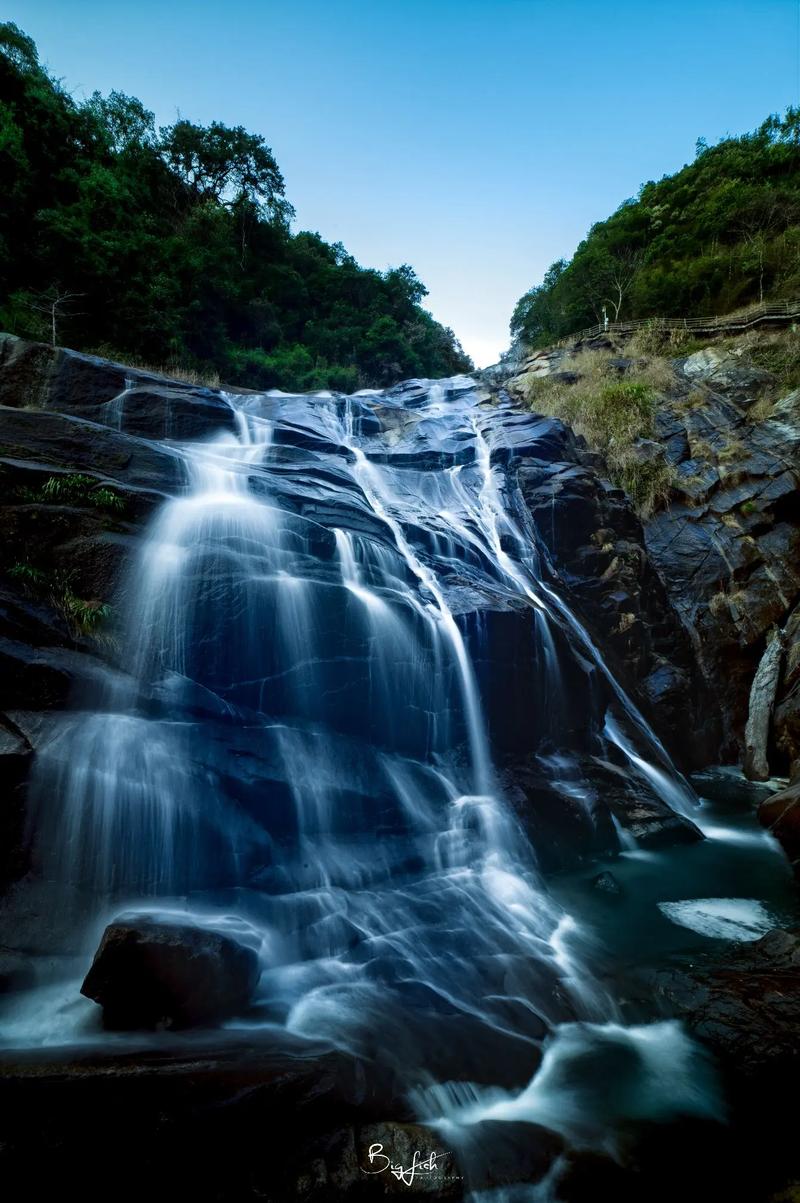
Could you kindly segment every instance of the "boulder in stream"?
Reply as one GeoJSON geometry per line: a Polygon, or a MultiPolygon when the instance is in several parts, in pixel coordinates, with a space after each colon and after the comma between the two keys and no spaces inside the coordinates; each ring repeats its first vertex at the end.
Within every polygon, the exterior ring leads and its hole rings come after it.
{"type": "Polygon", "coordinates": [[[91,966],[80,992],[102,1006],[104,1027],[115,1030],[181,1028],[213,1024],[248,1009],[259,977],[258,954],[253,944],[258,940],[257,933],[238,920],[235,930],[216,927],[181,916],[180,922],[149,914],[124,914],[113,921],[106,929],[91,966]]]}

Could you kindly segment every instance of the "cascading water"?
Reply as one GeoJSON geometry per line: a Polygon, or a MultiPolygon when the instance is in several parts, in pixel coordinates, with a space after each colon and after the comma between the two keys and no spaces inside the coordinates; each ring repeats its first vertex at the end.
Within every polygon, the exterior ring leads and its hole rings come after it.
{"type": "MultiPolygon", "coordinates": [[[[567,700],[565,671],[583,674],[585,721],[597,749],[612,746],[672,806],[691,806],[686,785],[561,598],[502,454],[494,464],[491,440],[502,450],[503,427],[469,379],[434,385],[414,384],[388,394],[230,397],[236,432],[181,448],[189,484],[157,513],[125,591],[127,619],[120,656],[124,673],[102,688],[91,709],[73,713],[41,757],[34,792],[35,836],[44,875],[81,888],[88,945],[122,902],[240,917],[262,934],[262,972],[256,1007],[238,1026],[287,1029],[391,1067],[414,1098],[420,1114],[443,1129],[469,1160],[471,1134],[484,1118],[546,1122],[586,1049],[615,1041],[645,1049],[644,1078],[663,1072],[665,1059],[680,1062],[672,1084],[685,1111],[709,1107],[681,1085],[693,1050],[669,1024],[625,1033],[606,994],[593,980],[581,928],[553,902],[535,868],[535,850],[497,782],[479,671],[486,610],[512,616],[528,632],[541,768],[568,797],[583,798],[579,762],[558,742],[567,700]]],[[[572,1110],[557,1129],[596,1148],[596,1103],[572,1092],[572,1110]]],[[[124,428],[124,404],[110,416],[124,428]]]]}

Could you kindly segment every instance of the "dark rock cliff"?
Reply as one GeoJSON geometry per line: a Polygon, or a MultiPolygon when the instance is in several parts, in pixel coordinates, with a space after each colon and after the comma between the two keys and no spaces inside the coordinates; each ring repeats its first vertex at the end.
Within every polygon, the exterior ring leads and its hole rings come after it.
{"type": "MultiPolygon", "coordinates": [[[[101,672],[117,671],[114,626],[124,574],[148,517],[163,498],[180,487],[184,465],[172,442],[202,437],[232,425],[232,410],[220,393],[4,335],[0,341],[0,472],[4,484],[0,530],[0,779],[3,791],[0,872],[3,887],[25,874],[25,784],[36,749],[49,732],[49,714],[75,702],[101,672]]],[[[492,454],[505,460],[551,557],[567,598],[606,659],[684,766],[707,759],[714,726],[703,719],[702,693],[690,644],[645,550],[642,529],[623,494],[607,485],[596,463],[562,423],[512,412],[497,419],[492,454]],[[692,717],[692,740],[686,738],[687,697],[692,717]]],[[[518,666],[531,635],[513,611],[489,607],[483,622],[492,671],[483,674],[499,768],[512,799],[554,867],[617,846],[608,811],[646,843],[697,837],[690,824],[673,818],[662,803],[637,797],[619,767],[589,756],[584,768],[598,797],[588,810],[542,781],[530,758],[530,716],[541,703],[536,686],[518,666]]],[[[270,778],[270,767],[238,755],[239,777],[230,788],[252,792],[249,776],[270,778]]],[[[287,398],[279,443],[293,436],[291,398],[287,398]]],[[[575,748],[587,740],[576,731],[575,748]]]]}
{"type": "MultiPolygon", "coordinates": [[[[674,694],[692,715],[692,731],[701,730],[705,759],[744,760],[755,775],[790,771],[800,751],[800,650],[797,645],[800,586],[800,392],[784,383],[797,374],[799,356],[794,335],[790,333],[718,344],[672,360],[660,359],[661,384],[655,400],[655,437],[637,440],[632,450],[662,465],[670,495],[644,522],[643,540],[656,594],[667,595],[667,609],[677,615],[691,646],[689,677],[680,682],[674,694]],[[780,633],[783,652],[774,688],[758,699],[766,714],[766,745],[745,755],[751,689],[760,663],[775,631],[780,633]],[[779,375],[766,369],[765,361],[779,365],[779,375]]],[[[567,384],[581,395],[582,373],[569,370],[571,365],[587,371],[586,357],[610,379],[633,372],[634,378],[647,380],[648,358],[629,358],[633,349],[598,340],[532,356],[509,383],[508,387],[534,409],[541,381],[567,384]]],[[[670,674],[657,670],[644,688],[659,695],[670,674]]],[[[668,635],[668,659],[675,660],[674,639],[668,635]]],[[[604,461],[594,457],[602,476],[604,461]]],[[[562,531],[558,544],[569,546],[562,531]]]]}
{"type": "Polygon", "coordinates": [[[2,485],[0,540],[0,774],[4,796],[0,813],[0,888],[25,872],[24,827],[25,784],[36,746],[47,730],[47,715],[91,682],[103,665],[114,658],[113,607],[123,568],[150,512],[181,479],[181,466],[169,446],[153,441],[168,436],[199,437],[231,423],[231,410],[217,394],[89,357],[0,335],[0,478],[2,485]],[[126,389],[126,434],[115,429],[115,404],[126,389]],[[127,415],[133,404],[133,434],[127,415]]]}
{"type": "MultiPolygon", "coordinates": [[[[723,756],[736,757],[743,748],[751,685],[773,627],[786,628],[791,646],[797,618],[791,619],[800,595],[800,394],[778,395],[770,375],[737,355],[710,348],[677,363],[675,391],[659,409],[656,423],[667,461],[674,466],[672,501],[646,524],[647,546],[691,638],[706,680],[714,683],[724,729],[723,756]]],[[[771,769],[786,772],[797,755],[792,728],[794,708],[788,699],[795,683],[794,651],[778,688],[778,707],[772,732],[771,769]]]]}

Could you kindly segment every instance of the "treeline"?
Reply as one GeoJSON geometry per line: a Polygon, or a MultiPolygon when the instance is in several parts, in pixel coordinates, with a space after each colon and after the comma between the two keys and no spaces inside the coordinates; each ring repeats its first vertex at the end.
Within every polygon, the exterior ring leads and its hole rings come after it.
{"type": "Polygon", "coordinates": [[[604,310],[609,319],[722,314],[761,300],[800,296],[800,109],[789,108],[784,117],[771,116],[753,133],[725,139],[710,147],[700,139],[695,160],[674,175],[643,185],[637,198],[625,201],[611,217],[594,225],[569,262],[560,259],[549,268],[542,283],[520,298],[511,321],[512,338],[529,346],[540,346],[603,320],[604,310]]]}
{"type": "Polygon", "coordinates": [[[51,339],[74,348],[219,374],[223,380],[258,387],[351,389],[388,384],[411,375],[442,376],[472,368],[452,332],[435,321],[420,305],[427,291],[408,265],[382,272],[361,268],[341,244],[329,245],[316,233],[290,233],[292,215],[279,168],[263,137],[215,122],[204,128],[185,119],[156,130],[153,116],[137,99],[115,92],[78,104],[40,64],[34,42],[13,24],[0,24],[0,291],[0,327],[29,337],[51,339]]]}

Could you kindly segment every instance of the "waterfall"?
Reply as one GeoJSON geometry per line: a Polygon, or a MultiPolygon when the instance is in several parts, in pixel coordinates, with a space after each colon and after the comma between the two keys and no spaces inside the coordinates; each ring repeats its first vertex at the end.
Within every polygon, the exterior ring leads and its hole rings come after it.
{"type": "MultiPolygon", "coordinates": [[[[529,642],[531,662],[519,668],[536,692],[542,769],[565,796],[584,797],[579,761],[557,741],[568,708],[585,706],[586,740],[613,745],[663,799],[683,810],[689,796],[664,751],[558,593],[555,575],[523,513],[512,472],[494,466],[487,431],[502,439],[502,413],[487,412],[471,380],[412,383],[385,394],[229,397],[236,432],[178,448],[186,469],[186,487],[156,513],[125,586],[120,656],[126,675],[101,689],[92,708],[72,713],[40,758],[34,790],[38,862],[50,878],[77,883],[93,898],[91,931],[124,902],[237,914],[264,934],[258,1005],[242,1025],[286,1030],[389,1065],[418,1097],[420,1113],[452,1129],[473,1127],[482,1115],[550,1115],[546,1096],[563,1048],[572,1057],[593,1039],[650,1040],[618,1035],[614,1005],[592,976],[585,932],[552,899],[536,867],[536,850],[498,783],[479,671],[485,612],[509,615],[529,642]],[[506,1091],[502,1098],[476,1093],[467,1108],[455,1078],[506,1091]],[[591,683],[585,698],[567,698],[566,667],[591,683]],[[547,1041],[546,1076],[534,1089],[535,1073],[547,1041]],[[626,720],[630,739],[610,712],[614,705],[626,720]]],[[[124,429],[124,404],[109,414],[124,429]]]]}

